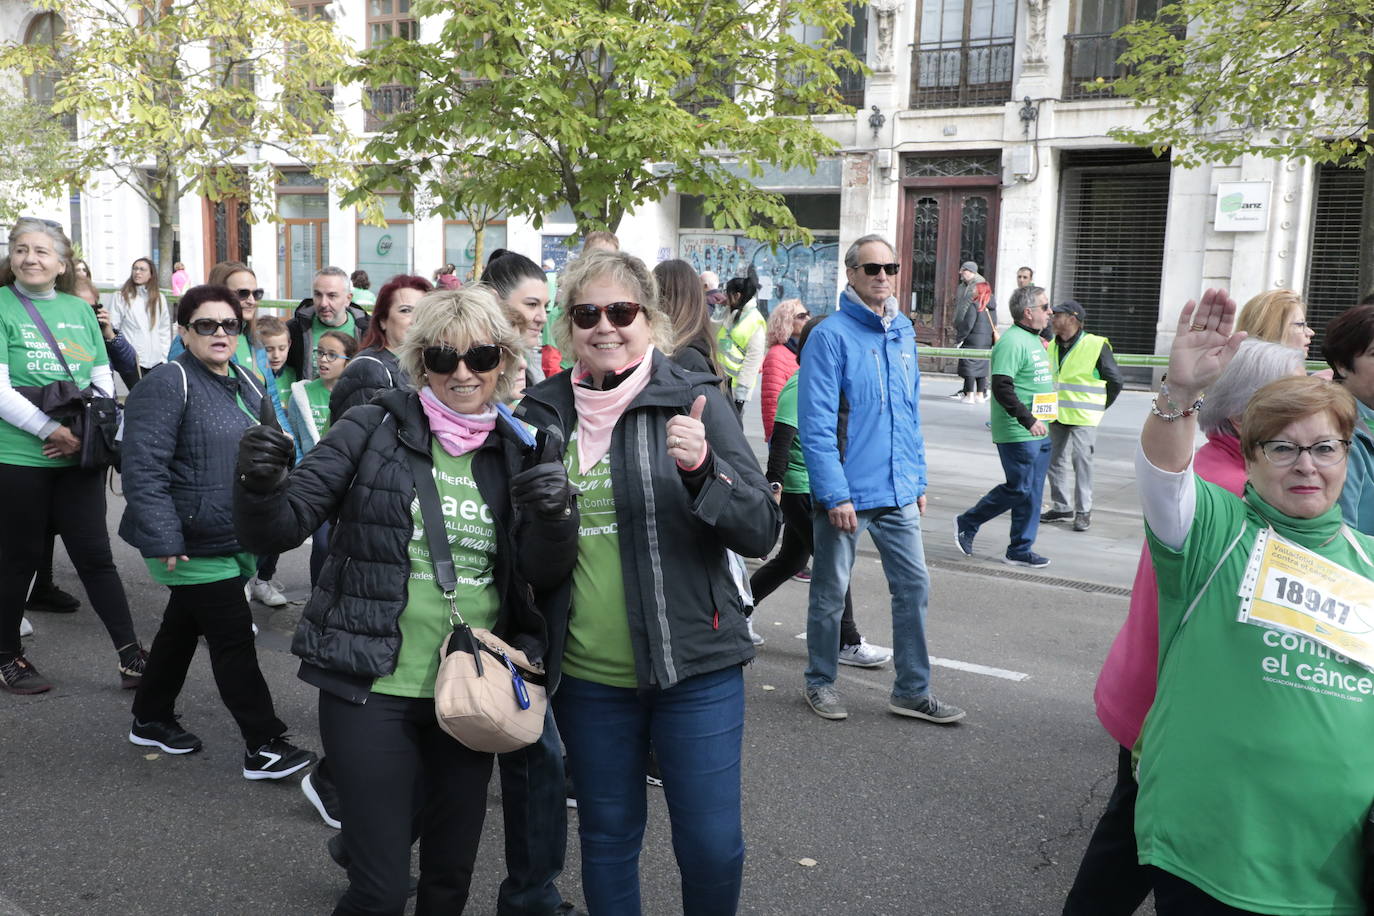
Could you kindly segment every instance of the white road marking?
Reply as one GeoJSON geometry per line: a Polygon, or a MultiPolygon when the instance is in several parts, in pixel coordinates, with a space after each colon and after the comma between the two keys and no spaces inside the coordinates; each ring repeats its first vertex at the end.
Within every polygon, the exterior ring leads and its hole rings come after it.
{"type": "MultiPolygon", "coordinates": [[[[1017,682],[1029,679],[1030,674],[974,663],[931,656],[930,660],[931,664],[963,671],[995,677],[1017,682]]],[[[806,640],[806,633],[802,632],[793,637],[799,640],[806,640]]]]}

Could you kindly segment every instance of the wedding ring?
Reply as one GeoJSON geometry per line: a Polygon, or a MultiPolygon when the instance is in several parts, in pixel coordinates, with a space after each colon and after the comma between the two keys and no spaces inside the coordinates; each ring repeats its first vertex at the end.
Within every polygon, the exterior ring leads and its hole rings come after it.
{"type": "Polygon", "coordinates": [[[682,443],[682,438],[675,436],[670,438],[669,444],[670,448],[675,448],[680,447],[682,443]]]}
{"type": "Polygon", "coordinates": [[[1190,326],[1190,330],[1195,332],[1198,331],[1205,331],[1207,326],[1203,325],[1194,324],[1190,326]]]}

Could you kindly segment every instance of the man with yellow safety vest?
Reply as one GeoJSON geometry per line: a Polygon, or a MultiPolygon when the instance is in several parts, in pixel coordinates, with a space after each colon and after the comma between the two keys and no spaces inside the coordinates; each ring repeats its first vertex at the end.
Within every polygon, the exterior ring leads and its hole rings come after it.
{"type": "Polygon", "coordinates": [[[1051,452],[1048,480],[1050,487],[1050,508],[1041,515],[1041,522],[1072,521],[1073,531],[1087,531],[1091,526],[1093,453],[1097,429],[1107,408],[1111,406],[1124,386],[1124,379],[1106,337],[1084,333],[1085,309],[1078,302],[1070,300],[1053,307],[1053,326],[1055,337],[1049,352],[1058,394],[1057,416],[1049,425],[1051,452]],[[1073,499],[1069,496],[1071,472],[1073,477],[1073,499]]]}

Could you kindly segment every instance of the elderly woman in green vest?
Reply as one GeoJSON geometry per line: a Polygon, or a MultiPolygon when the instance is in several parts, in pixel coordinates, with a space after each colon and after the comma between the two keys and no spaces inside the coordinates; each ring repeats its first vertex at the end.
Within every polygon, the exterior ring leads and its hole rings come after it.
{"type": "Polygon", "coordinates": [[[766,349],[766,320],[757,307],[756,297],[760,287],[757,276],[751,268],[748,276],[733,278],[726,284],[727,312],[717,335],[721,369],[727,374],[736,408],[740,413],[756,389],[766,349]]]}
{"type": "Polygon", "coordinates": [[[1223,290],[1210,290],[1183,308],[1172,347],[1167,375],[1143,428],[1136,466],[1150,552],[1159,583],[1159,688],[1136,747],[1139,788],[1135,825],[1140,863],[1153,867],[1156,908],[1160,916],[1203,913],[1365,914],[1361,889],[1367,868],[1361,834],[1374,796],[1374,677],[1374,539],[1348,528],[1337,503],[1345,479],[1357,404],[1346,388],[1316,377],[1286,377],[1261,388],[1246,407],[1239,429],[1248,482],[1240,498],[1195,476],[1192,467],[1197,413],[1205,392],[1218,378],[1246,334],[1233,332],[1236,305],[1223,290]]]}
{"type": "Polygon", "coordinates": [[[1052,446],[1048,476],[1051,500],[1050,509],[1041,516],[1041,522],[1072,520],[1074,531],[1087,531],[1091,525],[1093,458],[1096,433],[1105,411],[1115,400],[1124,386],[1124,378],[1115,360],[1108,338],[1084,332],[1085,310],[1077,301],[1069,300],[1054,307],[1052,321],[1055,339],[1048,349],[1058,393],[1057,417],[1047,425],[1052,446]],[[1074,485],[1070,499],[1070,480],[1074,485]]]}

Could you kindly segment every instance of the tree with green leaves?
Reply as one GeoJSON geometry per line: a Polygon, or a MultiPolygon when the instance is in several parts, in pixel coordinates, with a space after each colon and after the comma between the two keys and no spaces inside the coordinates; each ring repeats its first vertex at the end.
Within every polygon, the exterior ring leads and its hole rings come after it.
{"type": "Polygon", "coordinates": [[[74,154],[68,129],[42,105],[18,96],[0,95],[0,122],[5,128],[0,144],[0,157],[7,165],[0,173],[0,224],[11,224],[33,205],[35,186],[59,184],[63,175],[72,165],[74,154]]]}
{"type": "Polygon", "coordinates": [[[804,115],[846,110],[837,91],[839,69],[863,67],[837,40],[852,18],[841,0],[414,0],[414,13],[441,23],[432,41],[394,40],[366,52],[352,76],[369,84],[413,87],[413,105],[391,117],[384,130],[367,144],[364,190],[430,191],[440,211],[452,216],[463,203],[444,176],[464,174],[462,191],[540,224],[543,216],[565,205],[573,210],[579,236],[595,229],[615,229],[626,212],[674,191],[704,196],[706,212],[719,228],[736,229],[764,242],[810,238],[778,196],[753,186],[765,166],[814,169],[818,157],[837,148],[804,115]]]}
{"type": "Polygon", "coordinates": [[[1374,289],[1374,147],[1371,105],[1374,98],[1374,3],[1369,0],[1270,0],[1237,4],[1226,0],[1174,0],[1161,6],[1157,18],[1134,21],[1116,33],[1127,45],[1120,59],[1128,73],[1111,84],[1115,90],[1149,109],[1143,128],[1113,130],[1112,137],[1170,153],[1175,165],[1194,166],[1209,162],[1229,163],[1246,153],[1276,159],[1307,158],[1319,163],[1338,163],[1366,167],[1359,286],[1364,294],[1374,289]]]}
{"type": "Polygon", "coordinates": [[[163,283],[170,277],[177,206],[182,195],[195,192],[216,200],[232,197],[255,201],[254,213],[272,213],[276,171],[259,162],[263,147],[286,150],[318,175],[351,187],[356,179],[351,153],[352,139],[333,110],[331,84],[352,53],[337,35],[331,21],[300,16],[287,0],[34,0],[34,8],[59,14],[66,28],[52,46],[0,44],[0,69],[48,76],[54,83],[52,114],[77,118],[81,128],[62,167],[26,176],[35,192],[64,196],[69,187],[83,187],[103,171],[137,191],[159,215],[158,249],[163,283]]]}

